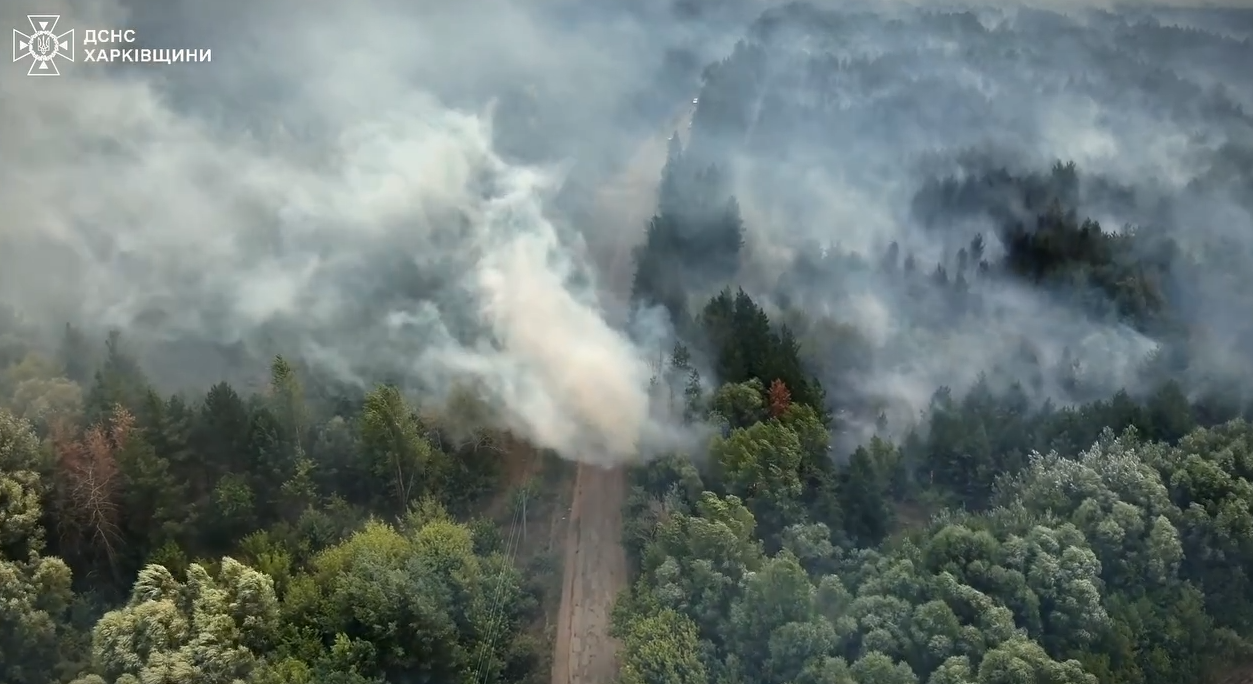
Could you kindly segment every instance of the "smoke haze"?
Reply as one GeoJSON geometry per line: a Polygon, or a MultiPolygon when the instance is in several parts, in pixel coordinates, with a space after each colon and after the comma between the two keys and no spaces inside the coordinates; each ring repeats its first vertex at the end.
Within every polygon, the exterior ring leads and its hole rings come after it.
{"type": "MultiPolygon", "coordinates": [[[[399,3],[377,2],[346,8],[335,3],[193,8],[192,3],[137,3],[131,8],[94,2],[39,5],[39,12],[61,12],[66,28],[135,27],[141,45],[213,48],[214,62],[179,66],[72,64],[60,79],[30,79],[6,69],[0,96],[0,158],[12,161],[0,173],[0,200],[10,218],[0,224],[0,293],[28,317],[55,325],[57,319],[121,329],[152,358],[165,359],[156,376],[202,383],[225,373],[230,360],[211,356],[234,345],[259,352],[286,350],[344,381],[366,383],[391,375],[438,396],[458,380],[473,380],[504,412],[508,428],[574,459],[601,460],[631,456],[650,422],[647,389],[651,371],[640,348],[605,318],[579,232],[558,227],[545,209],[568,171],[556,162],[577,153],[579,145],[617,135],[609,112],[648,76],[648,54],[622,59],[638,27],[599,24],[600,34],[559,30],[504,2],[474,9],[474,17],[448,9],[404,11],[399,3]],[[533,114],[574,137],[538,132],[554,148],[524,164],[497,151],[491,115],[494,97],[529,91],[552,105],[533,114]]],[[[24,8],[5,5],[5,23],[21,26],[24,8]]]]}
{"type": "MultiPolygon", "coordinates": [[[[1086,11],[1082,18],[982,8],[976,18],[924,20],[906,4],[892,5],[903,21],[789,6],[748,27],[767,3],[736,4],[679,22],[662,2],[624,9],[600,3],[404,3],[393,0],[224,2],[68,1],[4,4],[3,24],[24,28],[27,12],[60,13],[65,28],[135,28],[142,47],[211,48],[213,63],[164,66],[71,63],[57,79],[26,79],[23,65],[7,65],[0,79],[0,299],[53,333],[66,321],[125,331],[160,383],[176,388],[232,376],[248,360],[289,353],[343,382],[363,386],[388,377],[435,398],[465,380],[484,390],[511,430],[577,461],[616,462],[633,457],[641,444],[673,444],[681,432],[649,404],[654,359],[675,342],[669,323],[653,311],[628,317],[627,256],[655,207],[656,181],[605,195],[616,179],[660,174],[669,127],[682,128],[697,93],[688,155],[725,166],[749,235],[739,279],[755,296],[860,330],[873,361],[852,371],[831,361],[826,342],[811,336],[806,349],[837,396],[874,396],[876,405],[905,421],[942,385],[962,389],[997,367],[1012,381],[1037,373],[1039,398],[1076,399],[1061,381],[1063,368],[1082,364],[1090,387],[1126,386],[1161,340],[1151,331],[1092,315],[1050,292],[1022,284],[989,287],[981,312],[935,326],[922,304],[870,269],[810,275],[801,267],[815,245],[871,263],[894,243],[930,270],[980,233],[988,236],[989,259],[1004,250],[987,215],[963,216],[940,231],[913,200],[929,179],[983,169],[955,152],[973,149],[1020,174],[1047,169],[1055,160],[1074,160],[1084,174],[1078,206],[1108,227],[1157,221],[1197,256],[1219,236],[1249,252],[1253,221],[1238,196],[1248,186],[1193,188],[1231,144],[1247,142],[1253,82],[1236,58],[1250,56],[1249,20],[1223,22],[1226,37],[1206,33],[1207,47],[1165,53],[1137,46],[1132,21],[1085,13],[1099,5],[1061,2],[1047,7],[1086,11]],[[1113,202],[1088,179],[1137,189],[1131,202],[1113,202]],[[1136,84],[1146,64],[1165,65],[1178,80],[1136,84]],[[1171,198],[1165,218],[1153,197],[1171,198]]],[[[1253,312],[1244,290],[1217,283],[1218,272],[1201,265],[1175,274],[1174,291],[1209,293],[1188,315],[1211,331],[1209,359],[1228,359],[1243,335],[1230,321],[1253,312]]],[[[1176,21],[1206,29],[1208,19],[1186,15],[1176,21]]]]}
{"type": "Polygon", "coordinates": [[[1238,350],[1247,344],[1250,288],[1244,264],[1253,242],[1248,156],[1253,81],[1241,66],[1253,60],[1249,39],[1229,37],[1248,25],[1248,13],[1230,12],[1229,30],[1219,33],[1196,29],[1216,20],[1212,14],[1084,11],[1066,15],[1026,8],[967,12],[828,10],[822,2],[769,9],[728,57],[707,69],[687,156],[729,169],[729,187],[743,213],[749,256],[738,279],[753,296],[809,317],[806,348],[837,406],[860,406],[863,415],[846,416],[855,441],[868,437],[880,412],[900,427],[926,409],[937,387],[963,393],[980,380],[1018,384],[1035,399],[1064,403],[1095,399],[1123,387],[1135,391],[1162,376],[1145,370],[1165,357],[1187,357],[1168,372],[1196,394],[1253,370],[1238,350]],[[1006,241],[1018,223],[1031,235],[1050,198],[1115,235],[1126,234],[1107,267],[1145,288],[1086,285],[1082,269],[1071,284],[1018,277],[980,278],[970,242],[980,235],[993,270],[1027,256],[1008,254],[1006,241]]]}

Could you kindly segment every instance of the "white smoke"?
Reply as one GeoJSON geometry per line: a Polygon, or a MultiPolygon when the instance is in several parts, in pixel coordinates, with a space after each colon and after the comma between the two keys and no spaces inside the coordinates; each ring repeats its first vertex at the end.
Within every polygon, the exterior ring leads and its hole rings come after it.
{"type": "MultiPolygon", "coordinates": [[[[143,332],[153,338],[249,343],[268,329],[282,330],[296,352],[347,379],[365,381],[359,369],[380,366],[403,371],[436,394],[467,377],[500,407],[507,427],[572,459],[610,463],[635,456],[640,438],[661,433],[649,410],[650,365],[629,336],[607,324],[576,234],[559,231],[546,213],[545,200],[562,182],[555,170],[509,163],[494,150],[488,113],[447,107],[439,96],[404,76],[405,64],[385,63],[377,44],[342,44],[309,65],[308,81],[291,84],[295,94],[274,104],[261,97],[249,114],[279,120],[245,128],[200,102],[182,103],[158,77],[175,68],[191,86],[197,67],[215,75],[219,95],[223,76],[266,67],[266,59],[304,44],[310,52],[331,29],[355,33],[336,12],[285,27],[280,45],[255,47],[249,56],[217,48],[217,65],[143,66],[127,73],[96,64],[68,64],[60,78],[30,79],[14,65],[0,79],[0,206],[0,298],[38,316],[59,316],[143,332]],[[430,280],[403,297],[407,277],[430,280]]],[[[60,6],[68,22],[82,26],[127,27],[126,13],[101,1],[60,6]]],[[[362,29],[386,27],[388,17],[375,5],[357,13],[362,29]]],[[[7,6],[0,16],[11,24],[22,15],[7,6]]],[[[426,43],[412,52],[430,55],[434,46],[426,43]]]]}

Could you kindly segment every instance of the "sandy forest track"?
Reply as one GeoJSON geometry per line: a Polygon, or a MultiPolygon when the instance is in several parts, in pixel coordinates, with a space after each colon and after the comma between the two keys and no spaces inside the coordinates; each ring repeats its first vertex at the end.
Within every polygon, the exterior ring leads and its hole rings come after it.
{"type": "Polygon", "coordinates": [[[609,636],[610,616],[616,596],[627,584],[626,558],[621,542],[622,509],[625,493],[625,481],[623,468],[607,469],[582,463],[578,469],[565,549],[566,557],[552,677],[553,684],[613,684],[617,675],[616,643],[609,636]]]}
{"type": "MultiPolygon", "coordinates": [[[[611,684],[617,680],[617,643],[609,637],[610,617],[615,600],[627,583],[626,555],[621,543],[622,515],[626,486],[624,469],[580,464],[577,469],[565,543],[561,601],[554,646],[552,684],[611,684]]],[[[598,233],[614,238],[601,247],[600,263],[607,264],[605,284],[611,295],[629,292],[633,270],[632,249],[642,239],[648,219],[655,209],[660,175],[665,162],[671,133],[685,134],[694,110],[686,102],[657,134],[642,144],[619,175],[602,186],[595,200],[595,216],[607,223],[598,233]]]]}

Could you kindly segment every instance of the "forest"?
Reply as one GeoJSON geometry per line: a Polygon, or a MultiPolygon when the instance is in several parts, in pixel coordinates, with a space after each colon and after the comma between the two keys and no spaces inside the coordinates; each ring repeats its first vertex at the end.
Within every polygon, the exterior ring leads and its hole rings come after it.
{"type": "MultiPolygon", "coordinates": [[[[627,465],[621,535],[630,579],[611,613],[620,684],[1221,684],[1247,681],[1253,657],[1253,225],[1253,78],[1253,38],[1219,33],[1247,15],[1073,16],[1024,10],[995,21],[973,13],[917,11],[898,17],[791,4],[766,11],[725,59],[706,66],[690,134],[671,136],[651,218],[639,231],[628,296],[636,316],[661,311],[672,333],[652,366],[647,392],[659,420],[692,440],[681,449],[641,449],[627,465]],[[1115,160],[1047,147],[1055,139],[1022,110],[1078,109],[1090,102],[1115,138],[1188,130],[1190,163],[1183,183],[1145,175],[1165,158],[1132,144],[1115,160]],[[816,189],[826,182],[848,190],[836,201],[816,189]]],[[[502,401],[471,378],[437,397],[388,368],[366,383],[348,382],[304,347],[273,355],[194,391],[166,381],[145,356],[144,332],[48,318],[0,296],[0,677],[0,684],[532,684],[553,681],[554,617],[561,596],[561,538],[577,456],[542,445],[497,416],[502,401]]]]}

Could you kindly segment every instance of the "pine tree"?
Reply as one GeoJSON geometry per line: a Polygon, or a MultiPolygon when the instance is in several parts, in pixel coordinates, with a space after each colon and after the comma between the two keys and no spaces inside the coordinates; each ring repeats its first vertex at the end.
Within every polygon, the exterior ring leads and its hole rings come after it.
{"type": "Polygon", "coordinates": [[[768,389],[768,405],[769,415],[774,418],[778,418],[787,412],[791,404],[791,395],[786,385],[780,379],[775,379],[768,389]]]}
{"type": "Polygon", "coordinates": [[[850,537],[863,547],[876,545],[885,537],[891,525],[892,511],[885,494],[885,486],[869,451],[864,447],[858,447],[852,455],[843,475],[841,485],[841,500],[844,505],[844,516],[845,528],[850,537]]]}

